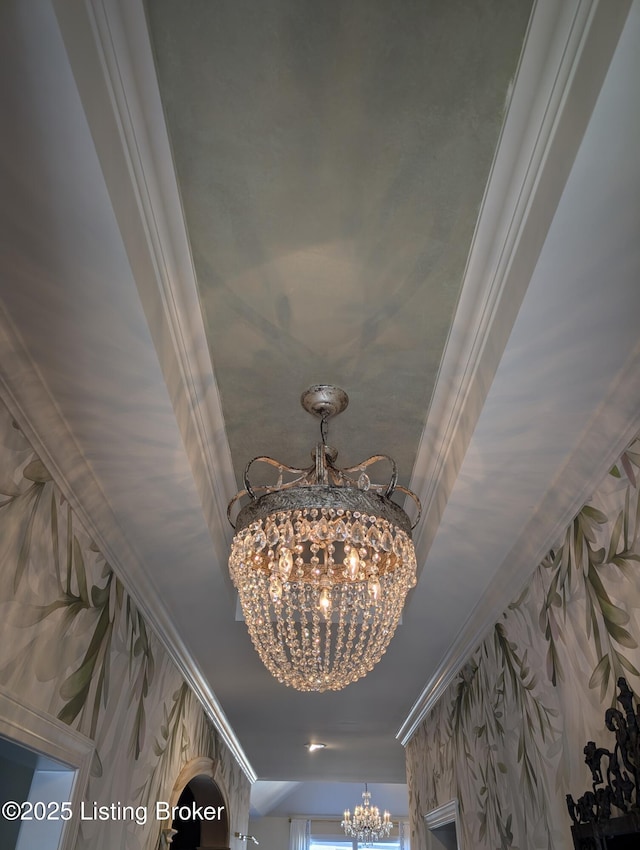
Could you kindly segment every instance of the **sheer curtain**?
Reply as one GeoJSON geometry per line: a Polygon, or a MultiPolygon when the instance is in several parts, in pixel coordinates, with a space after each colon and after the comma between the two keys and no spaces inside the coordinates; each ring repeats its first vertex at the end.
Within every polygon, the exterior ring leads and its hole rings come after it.
{"type": "Polygon", "coordinates": [[[400,820],[399,823],[399,838],[400,850],[410,850],[410,821],[406,820],[400,820]]]}
{"type": "Polygon", "coordinates": [[[310,838],[310,820],[306,819],[300,819],[292,818],[290,822],[290,831],[289,850],[309,850],[310,838]]]}

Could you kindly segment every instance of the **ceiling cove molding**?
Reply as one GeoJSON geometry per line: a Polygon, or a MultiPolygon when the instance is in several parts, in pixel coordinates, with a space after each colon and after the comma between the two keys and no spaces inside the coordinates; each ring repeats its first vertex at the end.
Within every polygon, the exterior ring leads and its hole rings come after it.
{"type": "Polygon", "coordinates": [[[250,782],[255,782],[257,777],[210,685],[192,660],[191,655],[167,613],[156,588],[147,576],[139,556],[132,544],[121,532],[112,509],[88,462],[11,320],[0,305],[0,396],[34,450],[38,454],[84,527],[94,540],[169,655],[202,704],[204,709],[250,782]],[[55,459],[40,438],[39,434],[46,434],[48,444],[55,446],[55,459]],[[107,536],[101,532],[101,528],[109,530],[107,536]]]}
{"type": "Polygon", "coordinates": [[[587,425],[577,446],[542,499],[497,572],[489,590],[478,603],[456,639],[413,706],[396,737],[405,746],[463,666],[507,607],[518,595],[536,567],[564,533],[567,527],[589,499],[624,450],[637,435],[640,428],[640,398],[635,390],[640,372],[640,343],[628,360],[605,399],[587,425]],[[594,470],[593,463],[594,456],[601,459],[594,470]],[[613,432],[616,440],[609,439],[613,432]]]}
{"type": "Polygon", "coordinates": [[[611,4],[600,0],[572,0],[563,4],[552,0],[537,0],[534,6],[499,141],[481,207],[466,266],[461,294],[434,390],[410,485],[423,502],[423,517],[415,540],[419,568],[424,564],[529,283],[631,5],[631,0],[611,4]]]}
{"type": "Polygon", "coordinates": [[[231,588],[225,565],[232,532],[226,518],[226,506],[237,489],[217,385],[210,357],[192,258],[159,90],[142,0],[86,0],[82,3],[52,1],[120,231],[203,507],[218,564],[231,588]]]}
{"type": "Polygon", "coordinates": [[[263,817],[269,814],[274,809],[302,783],[295,781],[278,781],[260,780],[253,785],[251,792],[251,817],[263,817]]]}

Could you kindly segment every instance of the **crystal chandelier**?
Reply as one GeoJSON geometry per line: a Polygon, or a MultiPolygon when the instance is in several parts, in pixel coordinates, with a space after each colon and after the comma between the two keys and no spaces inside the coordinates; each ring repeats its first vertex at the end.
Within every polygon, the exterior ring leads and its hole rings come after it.
{"type": "Polygon", "coordinates": [[[370,801],[371,795],[365,783],[365,790],[362,795],[363,801],[362,805],[356,806],[352,818],[349,809],[345,810],[341,824],[346,835],[368,845],[377,840],[388,837],[393,826],[389,812],[385,811],[382,817],[377,806],[371,806],[370,801]]]}
{"type": "Polygon", "coordinates": [[[293,468],[266,456],[252,459],[244,471],[244,488],[233,498],[227,511],[235,532],[229,563],[230,575],[236,588],[252,642],[266,667],[278,681],[301,691],[339,690],[370,672],[386,650],[399,621],[406,594],[416,581],[416,558],[410,534],[420,515],[420,502],[413,492],[397,485],[396,463],[386,455],[375,455],[353,467],[341,469],[335,465],[337,451],[326,444],[329,418],[345,410],[349,399],[342,389],[318,384],[301,395],[304,409],[320,418],[321,439],[312,455],[314,462],[308,469],[293,468]],[[249,481],[249,471],[254,463],[263,463],[277,470],[277,482],[258,486],[249,481]],[[412,525],[405,511],[389,498],[396,490],[413,498],[418,516],[412,525]],[[369,467],[385,460],[392,469],[387,484],[373,484],[368,474],[369,467]],[[232,521],[234,506],[245,496],[249,500],[232,521]]]}

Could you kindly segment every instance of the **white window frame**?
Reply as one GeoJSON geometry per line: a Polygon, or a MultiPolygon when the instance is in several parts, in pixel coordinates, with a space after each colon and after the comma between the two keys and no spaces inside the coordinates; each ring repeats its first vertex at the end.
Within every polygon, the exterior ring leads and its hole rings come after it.
{"type": "MultiPolygon", "coordinates": [[[[309,847],[313,844],[320,845],[333,843],[346,845],[351,844],[352,850],[364,850],[364,843],[359,842],[357,838],[350,838],[343,833],[329,834],[317,834],[314,841],[314,835],[312,831],[310,835],[309,847]]],[[[399,845],[400,850],[403,848],[403,837],[402,832],[398,837],[382,839],[374,843],[379,844],[399,845]]]]}

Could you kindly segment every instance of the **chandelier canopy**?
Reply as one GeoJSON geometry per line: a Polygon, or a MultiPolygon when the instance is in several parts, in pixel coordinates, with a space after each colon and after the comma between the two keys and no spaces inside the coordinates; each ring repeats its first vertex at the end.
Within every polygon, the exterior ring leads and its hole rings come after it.
{"type": "Polygon", "coordinates": [[[308,469],[293,468],[268,457],[256,457],[248,463],[244,475],[244,488],[231,501],[227,514],[236,531],[228,564],[252,641],[264,665],[278,681],[301,691],[339,690],[367,674],[384,654],[398,623],[407,592],[416,582],[416,558],[410,532],[419,519],[420,503],[414,493],[398,485],[396,463],[386,455],[375,455],[353,467],[341,469],[334,464],[338,453],[326,443],[329,418],[343,411],[349,400],[340,388],[317,384],[305,392],[300,400],[304,408],[321,419],[321,439],[312,455],[314,462],[308,469]],[[277,470],[277,482],[256,486],[249,481],[249,471],[254,463],[263,463],[277,470]],[[413,526],[404,510],[389,497],[396,491],[411,497],[418,508],[413,526]],[[373,484],[367,472],[372,465],[386,461],[392,468],[387,484],[373,484]],[[233,508],[244,496],[250,499],[239,512],[233,525],[233,508]]]}
{"type": "Polygon", "coordinates": [[[349,809],[344,811],[342,825],[346,836],[357,839],[366,845],[370,844],[382,838],[387,838],[393,826],[388,810],[381,816],[378,808],[370,803],[371,795],[365,783],[365,790],[362,795],[363,803],[356,806],[352,817],[349,809]]]}

